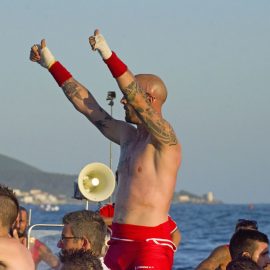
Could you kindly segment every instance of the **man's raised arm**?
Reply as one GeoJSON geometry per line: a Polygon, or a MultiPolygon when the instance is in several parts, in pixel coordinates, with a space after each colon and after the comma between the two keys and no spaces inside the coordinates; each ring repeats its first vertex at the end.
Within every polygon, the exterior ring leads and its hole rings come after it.
{"type": "Polygon", "coordinates": [[[121,125],[121,122],[113,119],[97,102],[91,93],[82,85],[72,77],[72,76],[61,63],[57,61],[46,45],[45,39],[43,39],[40,44],[33,45],[30,52],[30,60],[38,63],[49,71],[63,91],[67,97],[77,110],[86,116],[101,132],[105,136],[116,143],[120,144],[120,139],[119,128],[116,128],[116,126],[121,125]]]}
{"type": "Polygon", "coordinates": [[[95,30],[94,35],[89,37],[89,42],[93,50],[97,50],[101,56],[119,85],[119,87],[128,103],[134,108],[137,114],[148,130],[157,141],[163,145],[168,145],[170,146],[179,144],[174,131],[168,122],[163,119],[161,112],[161,106],[164,101],[162,98],[157,102],[161,103],[157,106],[153,106],[153,102],[157,101],[157,98],[148,93],[147,89],[144,90],[136,78],[128,68],[109,47],[104,37],[100,34],[99,30],[95,30]]]}

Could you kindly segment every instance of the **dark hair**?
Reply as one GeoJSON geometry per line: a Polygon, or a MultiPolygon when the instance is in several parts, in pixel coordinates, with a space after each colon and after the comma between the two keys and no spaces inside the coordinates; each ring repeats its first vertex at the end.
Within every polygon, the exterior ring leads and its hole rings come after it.
{"type": "Polygon", "coordinates": [[[18,215],[19,205],[18,201],[13,190],[5,186],[0,184],[0,222],[3,227],[11,228],[11,227],[15,221],[18,215]]]}
{"type": "Polygon", "coordinates": [[[67,250],[63,251],[59,254],[60,260],[63,264],[61,270],[102,270],[103,268],[99,258],[92,254],[92,252],[88,250],[86,251],[82,249],[78,250],[67,250]]]}
{"type": "Polygon", "coordinates": [[[262,268],[255,262],[249,257],[245,256],[242,256],[228,263],[226,270],[262,270],[262,268]]]}
{"type": "Polygon", "coordinates": [[[238,223],[237,221],[235,228],[235,231],[242,229],[247,229],[258,230],[258,226],[257,221],[253,220],[243,219],[238,219],[238,223]]]}
{"type": "Polygon", "coordinates": [[[91,249],[92,253],[96,256],[101,256],[102,248],[105,242],[105,238],[107,230],[107,226],[102,218],[98,213],[88,210],[81,210],[66,214],[63,218],[63,224],[70,224],[72,232],[75,237],[86,237],[91,244],[91,249]]]}
{"type": "Polygon", "coordinates": [[[252,256],[257,248],[257,242],[261,242],[269,244],[269,241],[267,235],[263,233],[256,230],[243,230],[241,229],[236,232],[235,232],[230,241],[230,243],[229,248],[232,259],[235,259],[242,255],[245,252],[247,252],[252,256]]]}

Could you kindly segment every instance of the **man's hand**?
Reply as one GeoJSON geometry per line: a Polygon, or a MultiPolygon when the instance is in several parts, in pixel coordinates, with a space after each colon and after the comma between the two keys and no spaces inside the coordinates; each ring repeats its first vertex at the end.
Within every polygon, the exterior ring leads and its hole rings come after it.
{"type": "Polygon", "coordinates": [[[12,237],[18,240],[19,240],[19,238],[17,229],[12,229],[12,237]]]}
{"type": "Polygon", "coordinates": [[[20,238],[18,234],[18,233],[17,229],[13,229],[12,232],[12,236],[15,240],[16,239],[22,244],[26,247],[27,247],[27,238],[25,237],[20,238]]]}
{"type": "Polygon", "coordinates": [[[107,43],[104,37],[100,34],[99,30],[95,30],[94,33],[94,35],[89,37],[89,42],[91,46],[93,51],[97,50],[100,54],[103,59],[106,60],[111,57],[112,53],[112,52],[107,43]]]}
{"type": "Polygon", "coordinates": [[[34,62],[38,62],[41,66],[48,69],[56,62],[55,58],[47,47],[45,39],[42,39],[40,45],[38,44],[36,44],[31,47],[30,56],[30,60],[34,62]]]}

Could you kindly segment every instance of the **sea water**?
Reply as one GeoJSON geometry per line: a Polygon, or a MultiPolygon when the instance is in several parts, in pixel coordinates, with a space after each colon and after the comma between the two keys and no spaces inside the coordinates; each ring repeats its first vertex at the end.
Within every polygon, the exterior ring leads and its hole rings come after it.
{"type": "MultiPolygon", "coordinates": [[[[170,214],[177,223],[182,235],[180,246],[175,254],[174,270],[192,270],[205,258],[206,258],[215,247],[228,243],[234,231],[236,221],[241,218],[257,220],[260,230],[270,236],[270,224],[269,219],[270,205],[266,204],[254,205],[238,205],[224,204],[210,205],[188,204],[172,204],[170,214]]],[[[32,208],[32,224],[42,223],[51,224],[61,224],[61,219],[65,213],[76,210],[85,209],[85,205],[64,205],[60,206],[60,210],[55,212],[47,212],[37,206],[32,206],[26,205],[26,209],[32,208]]],[[[56,255],[59,251],[56,245],[61,233],[61,229],[51,232],[40,230],[33,230],[33,236],[37,236],[49,246],[56,255]]],[[[39,267],[40,270],[49,269],[43,262],[39,267]]],[[[98,206],[90,206],[89,209],[96,210],[98,206]]]]}

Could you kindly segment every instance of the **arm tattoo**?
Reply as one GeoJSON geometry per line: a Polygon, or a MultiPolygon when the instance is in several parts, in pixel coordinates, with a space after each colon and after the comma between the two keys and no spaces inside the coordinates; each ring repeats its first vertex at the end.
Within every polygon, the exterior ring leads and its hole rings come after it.
{"type": "Polygon", "coordinates": [[[106,122],[102,120],[97,120],[99,121],[95,121],[94,124],[102,133],[106,128],[109,128],[106,126],[106,122]]]}
{"type": "Polygon", "coordinates": [[[141,119],[145,124],[152,135],[165,144],[172,145],[176,145],[178,142],[174,131],[170,125],[164,120],[156,117],[156,113],[151,106],[149,99],[147,97],[147,93],[138,85],[136,81],[134,81],[124,90],[124,94],[127,100],[133,107],[136,111],[141,119]],[[137,95],[141,95],[148,105],[145,109],[137,105],[135,101],[137,95]]]}
{"type": "Polygon", "coordinates": [[[106,115],[104,119],[107,120],[112,120],[113,119],[111,115],[109,115],[101,106],[99,109],[100,112],[105,114],[106,115]]]}
{"type": "Polygon", "coordinates": [[[101,112],[105,113],[105,115],[104,119],[100,120],[97,120],[92,123],[103,133],[106,128],[108,128],[108,125],[107,127],[106,122],[111,121],[114,119],[101,108],[100,109],[101,112]]]}
{"type": "Polygon", "coordinates": [[[73,97],[75,97],[81,100],[83,100],[83,99],[80,94],[79,91],[80,91],[80,87],[77,83],[73,82],[68,82],[63,86],[63,90],[65,94],[69,100],[72,100],[73,97]]]}

